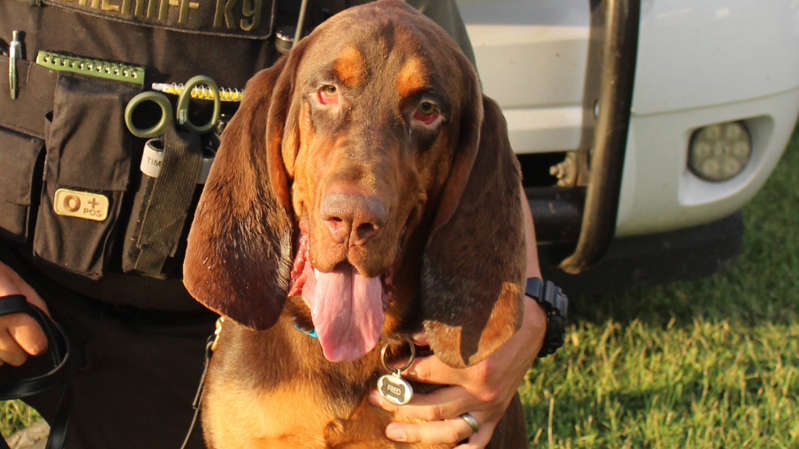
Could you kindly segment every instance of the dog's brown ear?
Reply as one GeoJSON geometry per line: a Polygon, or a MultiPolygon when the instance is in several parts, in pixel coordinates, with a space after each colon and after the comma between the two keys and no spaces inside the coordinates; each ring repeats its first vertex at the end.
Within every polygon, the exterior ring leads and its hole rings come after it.
{"type": "Polygon", "coordinates": [[[251,328],[262,329],[273,325],[279,315],[289,286],[295,228],[291,206],[288,178],[281,154],[283,137],[294,86],[294,74],[303,49],[298,48],[269,68],[261,71],[248,81],[240,107],[226,128],[198,205],[188,238],[188,246],[183,268],[183,282],[192,296],[210,309],[251,328]]]}
{"type": "Polygon", "coordinates": [[[431,233],[424,252],[421,287],[424,327],[432,349],[440,359],[451,366],[462,367],[478,363],[509,338],[520,327],[522,311],[522,285],[526,264],[520,193],[520,172],[517,160],[509,144],[506,124],[499,107],[493,100],[483,97],[476,80],[472,84],[471,102],[464,109],[460,123],[461,135],[448,178],[442,192],[431,233]]]}

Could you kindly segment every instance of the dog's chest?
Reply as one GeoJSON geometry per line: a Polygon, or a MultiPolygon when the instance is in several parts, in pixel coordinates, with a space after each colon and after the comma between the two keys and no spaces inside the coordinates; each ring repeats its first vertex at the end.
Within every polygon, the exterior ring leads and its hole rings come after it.
{"type": "Polygon", "coordinates": [[[365,373],[352,369],[330,369],[330,364],[322,362],[318,342],[294,328],[290,319],[282,319],[270,330],[255,332],[225,321],[217,350],[214,354],[206,381],[203,402],[203,426],[210,448],[266,448],[319,449],[331,447],[325,441],[326,428],[339,417],[349,417],[366,393],[365,373]]]}
{"type": "Polygon", "coordinates": [[[205,398],[206,404],[213,404],[203,409],[203,424],[211,447],[222,448],[272,448],[317,449],[327,447],[324,438],[324,429],[333,417],[324,407],[320,407],[319,391],[314,391],[314,385],[305,385],[299,382],[291,382],[264,394],[247,388],[231,388],[230,384],[222,388],[215,388],[211,384],[205,398]]]}
{"type": "Polygon", "coordinates": [[[217,449],[230,448],[345,449],[386,449],[420,447],[389,442],[384,435],[385,427],[391,419],[390,414],[368,404],[365,398],[370,388],[376,387],[377,351],[360,361],[349,364],[331,364],[322,360],[317,342],[293,328],[292,320],[280,320],[271,330],[254,332],[226,322],[206,380],[202,414],[204,431],[209,448],[217,449]]]}
{"type": "Polygon", "coordinates": [[[293,382],[287,382],[268,392],[239,387],[228,382],[223,385],[210,383],[205,397],[206,405],[203,410],[203,426],[209,448],[320,449],[390,449],[422,447],[395,443],[385,439],[384,430],[391,418],[389,414],[371,405],[363,398],[360,403],[345,409],[342,404],[330,399],[331,391],[323,391],[321,385],[300,380],[293,382]]]}

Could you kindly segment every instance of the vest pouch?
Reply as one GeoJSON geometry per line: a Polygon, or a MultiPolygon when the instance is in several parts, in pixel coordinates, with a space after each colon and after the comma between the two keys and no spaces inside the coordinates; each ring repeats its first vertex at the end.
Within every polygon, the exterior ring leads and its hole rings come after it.
{"type": "MultiPolygon", "coordinates": [[[[141,239],[142,229],[149,203],[159,200],[153,196],[156,179],[160,173],[160,169],[163,162],[163,143],[161,139],[151,139],[146,142],[143,150],[140,164],[141,174],[138,187],[134,193],[130,219],[125,232],[122,255],[122,270],[127,273],[140,272],[137,266],[137,261],[141,251],[141,239]]],[[[158,273],[147,273],[152,277],[164,277],[159,270],[158,273]]]]}
{"type": "Polygon", "coordinates": [[[39,139],[14,132],[0,127],[0,227],[5,235],[9,236],[16,240],[23,241],[28,239],[34,210],[33,202],[37,197],[39,187],[36,172],[44,143],[39,139]]]}
{"type": "Polygon", "coordinates": [[[125,104],[138,92],[135,87],[111,81],[85,78],[61,72],[58,77],[54,97],[52,119],[45,124],[45,164],[43,172],[43,186],[34,234],[33,248],[36,255],[71,272],[95,279],[101,278],[110,260],[123,202],[130,178],[133,137],[125,127],[123,117],[125,104]]]}
{"type": "MultiPolygon", "coordinates": [[[[183,256],[186,251],[186,236],[206,178],[213,162],[214,154],[209,148],[203,149],[202,160],[196,182],[192,182],[194,175],[178,176],[171,175],[173,179],[158,184],[162,168],[166,161],[164,140],[171,135],[166,135],[159,138],[150,139],[145,143],[139,167],[141,176],[138,187],[133,195],[133,203],[122,249],[122,271],[160,279],[180,277],[183,266],[183,256]],[[167,202],[166,210],[172,211],[165,215],[158,213],[158,202],[167,202]],[[175,178],[184,178],[176,180],[182,185],[174,185],[175,178]]],[[[198,149],[189,144],[178,158],[189,165],[178,167],[179,171],[195,172],[199,167],[187,159],[198,158],[199,154],[194,154],[198,149]]]]}
{"type": "Polygon", "coordinates": [[[183,257],[185,253],[186,234],[213,159],[213,153],[204,150],[199,136],[169,130],[163,137],[148,140],[144,146],[140,167],[140,181],[133,198],[132,208],[123,243],[122,262],[122,271],[157,278],[180,277],[183,257]],[[168,172],[162,177],[162,171],[168,172]]]}

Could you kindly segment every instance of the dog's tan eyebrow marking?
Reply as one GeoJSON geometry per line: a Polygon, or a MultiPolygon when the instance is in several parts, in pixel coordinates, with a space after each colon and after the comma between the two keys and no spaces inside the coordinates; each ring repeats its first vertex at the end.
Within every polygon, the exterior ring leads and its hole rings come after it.
{"type": "Polygon", "coordinates": [[[423,62],[418,57],[414,57],[405,62],[397,78],[397,90],[402,97],[407,97],[426,87],[428,75],[423,62]]]}
{"type": "Polygon", "coordinates": [[[366,72],[365,61],[362,54],[357,48],[351,47],[347,47],[340,52],[333,65],[333,74],[339,81],[348,87],[355,87],[362,83],[365,78],[366,72]]]}

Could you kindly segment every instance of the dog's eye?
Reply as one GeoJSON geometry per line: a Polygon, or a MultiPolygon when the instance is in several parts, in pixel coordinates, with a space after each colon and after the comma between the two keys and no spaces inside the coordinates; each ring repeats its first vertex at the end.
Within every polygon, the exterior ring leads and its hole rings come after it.
{"type": "Polygon", "coordinates": [[[338,95],[337,86],[330,84],[324,84],[318,91],[318,98],[321,104],[328,105],[333,105],[338,104],[338,95]]]}
{"type": "Polygon", "coordinates": [[[440,110],[438,105],[432,102],[427,100],[422,100],[419,104],[416,109],[413,116],[414,119],[422,122],[426,125],[430,125],[434,123],[440,116],[440,110]]]}

